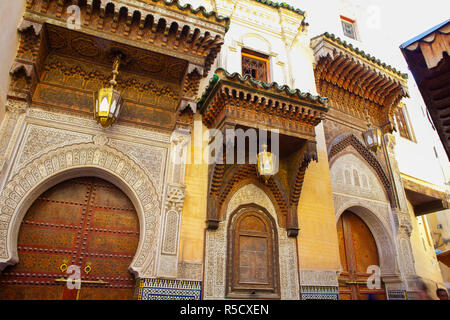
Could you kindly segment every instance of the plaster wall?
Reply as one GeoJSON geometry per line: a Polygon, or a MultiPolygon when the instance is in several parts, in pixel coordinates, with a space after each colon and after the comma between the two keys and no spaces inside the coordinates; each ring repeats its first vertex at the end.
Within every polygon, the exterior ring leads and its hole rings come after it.
{"type": "Polygon", "coordinates": [[[437,283],[440,287],[444,286],[443,280],[438,261],[435,254],[433,243],[430,237],[429,232],[428,225],[423,217],[415,217],[412,204],[408,201],[408,208],[413,226],[411,237],[411,242],[415,268],[418,276],[424,279],[424,281],[428,282],[429,286],[434,286],[434,290],[437,283]]]}

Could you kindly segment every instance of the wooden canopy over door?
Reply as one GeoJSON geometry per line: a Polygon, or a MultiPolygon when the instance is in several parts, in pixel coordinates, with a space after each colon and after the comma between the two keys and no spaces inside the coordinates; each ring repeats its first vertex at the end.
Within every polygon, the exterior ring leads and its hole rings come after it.
{"type": "Polygon", "coordinates": [[[29,209],[21,225],[18,242],[19,264],[6,268],[0,276],[0,299],[50,299],[54,300],[65,299],[95,300],[112,299],[134,299],[135,280],[128,270],[137,248],[139,237],[139,221],[133,205],[126,195],[114,185],[97,178],[79,178],[63,182],[43,193],[29,209]],[[81,267],[81,290],[69,290],[65,281],[70,275],[65,270],[72,264],[81,267]]]}
{"type": "Polygon", "coordinates": [[[338,222],[337,226],[339,242],[340,257],[343,270],[339,278],[339,291],[341,300],[366,300],[370,297],[380,300],[386,299],[384,284],[381,281],[381,286],[379,290],[372,290],[367,288],[367,280],[372,274],[367,274],[367,268],[372,265],[380,266],[377,247],[375,241],[371,232],[365,223],[356,215],[346,210],[342,215],[338,222]]]}

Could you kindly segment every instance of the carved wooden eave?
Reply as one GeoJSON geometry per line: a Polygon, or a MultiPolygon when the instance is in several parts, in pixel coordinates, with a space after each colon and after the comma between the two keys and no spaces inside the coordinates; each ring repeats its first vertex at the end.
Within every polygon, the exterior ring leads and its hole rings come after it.
{"type": "MultiPolygon", "coordinates": [[[[231,74],[219,67],[211,80],[198,104],[199,109],[203,117],[203,123],[209,128],[221,130],[241,128],[251,128],[269,130],[278,130],[280,134],[279,167],[279,172],[268,180],[264,185],[269,195],[277,208],[279,225],[286,228],[288,236],[295,237],[299,233],[297,211],[305,173],[310,161],[318,161],[315,137],[315,126],[319,124],[328,110],[327,103],[328,99],[291,89],[286,86],[279,87],[276,83],[267,84],[247,76],[243,77],[236,73],[231,74]]],[[[216,229],[224,217],[224,211],[229,198],[240,184],[258,180],[255,164],[228,164],[224,161],[210,166],[209,171],[209,181],[207,223],[209,229],[216,229]]],[[[226,156],[227,149],[225,147],[224,160],[226,156]]]]}
{"type": "Polygon", "coordinates": [[[450,160],[450,58],[450,19],[401,45],[400,48],[417,83],[419,89],[423,97],[440,138],[450,160]]]}
{"type": "Polygon", "coordinates": [[[393,115],[398,104],[402,98],[409,96],[407,86],[407,75],[403,74],[372,56],[340,39],[331,34],[326,33],[312,39],[311,44],[315,57],[315,75],[319,93],[331,97],[336,90],[341,96],[349,94],[367,101],[368,107],[375,110],[369,110],[369,114],[373,116],[376,124],[384,128],[385,131],[390,132],[393,130],[393,115]]]}
{"type": "MultiPolygon", "coordinates": [[[[221,48],[224,36],[229,24],[229,18],[220,16],[213,12],[208,12],[202,7],[194,9],[189,5],[182,6],[178,1],[150,0],[81,0],[79,2],[81,27],[80,31],[91,35],[125,43],[147,50],[176,57],[193,63],[200,69],[202,74],[207,73],[221,48]]],[[[26,20],[41,24],[48,23],[67,28],[69,19],[73,13],[66,10],[73,4],[71,0],[27,0],[27,8],[24,16],[26,20]]]]}

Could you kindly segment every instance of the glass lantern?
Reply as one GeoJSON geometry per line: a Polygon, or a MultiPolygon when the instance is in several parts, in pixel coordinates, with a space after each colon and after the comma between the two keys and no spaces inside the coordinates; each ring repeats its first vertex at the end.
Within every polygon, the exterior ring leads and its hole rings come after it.
{"type": "Polygon", "coordinates": [[[112,87],[108,88],[103,88],[99,90],[96,97],[95,112],[95,117],[98,123],[99,123],[105,128],[113,124],[117,119],[121,108],[123,103],[123,100],[120,94],[112,87]]]}
{"type": "Polygon", "coordinates": [[[109,82],[111,86],[108,88],[101,88],[98,92],[95,97],[95,117],[98,123],[99,123],[105,128],[113,124],[117,119],[123,103],[123,100],[120,94],[114,89],[117,84],[116,79],[119,73],[119,68],[121,61],[123,57],[122,53],[118,52],[114,60],[112,74],[112,78],[109,82]]]}
{"type": "Polygon", "coordinates": [[[263,178],[266,183],[270,178],[272,176],[276,174],[276,157],[271,153],[267,151],[267,145],[263,145],[263,151],[258,154],[257,157],[257,163],[258,175],[263,178]]]}
{"type": "Polygon", "coordinates": [[[363,133],[364,142],[365,142],[367,147],[372,151],[376,153],[381,146],[382,140],[381,142],[382,136],[382,134],[380,129],[376,128],[370,128],[364,132],[363,133]]]}

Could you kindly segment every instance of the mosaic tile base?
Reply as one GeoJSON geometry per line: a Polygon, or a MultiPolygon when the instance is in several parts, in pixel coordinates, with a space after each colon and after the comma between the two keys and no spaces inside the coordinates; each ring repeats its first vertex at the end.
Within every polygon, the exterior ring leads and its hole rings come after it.
{"type": "Polygon", "coordinates": [[[339,300],[339,290],[337,286],[301,286],[301,299],[304,300],[339,300]]]}
{"type": "Polygon", "coordinates": [[[166,280],[164,279],[139,279],[139,285],[138,300],[201,300],[201,281],[166,280]]]}

